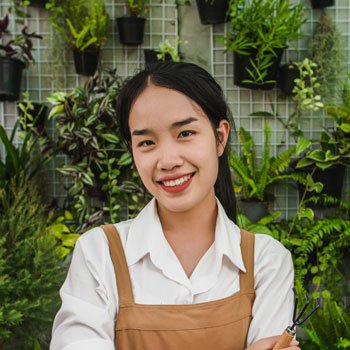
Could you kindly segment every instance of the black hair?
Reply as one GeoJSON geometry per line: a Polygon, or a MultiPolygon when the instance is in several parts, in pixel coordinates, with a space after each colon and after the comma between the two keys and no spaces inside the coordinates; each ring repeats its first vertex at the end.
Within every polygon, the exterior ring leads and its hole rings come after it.
{"type": "MultiPolygon", "coordinates": [[[[132,105],[148,85],[152,84],[156,86],[168,88],[182,93],[190,98],[199,105],[207,116],[212,126],[217,137],[216,130],[219,126],[220,120],[227,120],[231,125],[233,124],[231,112],[225,100],[221,87],[209,73],[204,69],[192,63],[166,61],[148,65],[141,71],[131,78],[125,81],[124,85],[117,97],[116,104],[116,112],[122,137],[126,143],[129,149],[131,149],[131,138],[129,126],[129,116],[132,105]]],[[[230,219],[236,222],[236,200],[231,179],[231,175],[228,157],[230,142],[230,137],[227,141],[223,154],[219,158],[219,165],[218,176],[214,187],[215,193],[230,219]]]]}

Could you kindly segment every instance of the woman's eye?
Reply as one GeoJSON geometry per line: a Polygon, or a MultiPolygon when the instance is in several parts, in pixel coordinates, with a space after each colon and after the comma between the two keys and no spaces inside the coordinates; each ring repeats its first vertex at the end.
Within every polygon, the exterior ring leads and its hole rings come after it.
{"type": "Polygon", "coordinates": [[[145,147],[149,146],[153,144],[153,142],[149,140],[145,140],[138,143],[139,148],[140,147],[145,147]]]}
{"type": "Polygon", "coordinates": [[[179,135],[180,138],[188,137],[193,135],[194,133],[194,132],[187,130],[186,131],[182,131],[179,135]]]}

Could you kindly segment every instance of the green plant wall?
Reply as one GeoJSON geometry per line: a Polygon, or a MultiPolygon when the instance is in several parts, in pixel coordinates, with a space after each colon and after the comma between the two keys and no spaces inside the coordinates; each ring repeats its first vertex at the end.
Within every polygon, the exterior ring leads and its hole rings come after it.
{"type": "MultiPolygon", "coordinates": [[[[251,132],[259,148],[262,149],[264,125],[267,119],[272,129],[271,143],[273,155],[289,146],[294,144],[294,139],[290,137],[283,124],[294,111],[294,102],[277,88],[270,91],[256,91],[240,88],[233,84],[233,52],[225,53],[223,45],[217,40],[218,36],[225,34],[225,25],[204,26],[200,23],[195,1],[189,6],[182,5],[177,8],[173,0],[160,1],[151,0],[146,23],[146,31],[143,45],[136,47],[124,47],[119,40],[115,18],[126,13],[124,2],[106,0],[105,5],[110,18],[107,44],[102,48],[102,62],[103,66],[117,69],[118,74],[124,77],[131,75],[144,65],[143,48],[156,48],[159,42],[166,38],[173,40],[179,33],[182,42],[180,50],[185,56],[185,60],[196,63],[208,69],[216,78],[224,90],[233,113],[237,130],[242,127],[251,132]],[[279,116],[271,117],[252,117],[251,113],[259,111],[272,112],[272,105],[276,110],[279,116]]],[[[48,21],[48,11],[42,8],[30,7],[28,11],[31,17],[25,21],[31,31],[35,31],[45,38],[41,41],[35,41],[36,47],[34,54],[37,63],[24,72],[22,90],[28,90],[33,101],[44,102],[49,94],[58,90],[70,91],[79,84],[83,84],[86,78],[76,75],[71,52],[66,53],[60,49],[60,38],[52,35],[52,29],[48,21]]],[[[307,21],[303,27],[304,38],[288,48],[282,59],[282,62],[299,61],[306,57],[311,37],[322,10],[311,10],[309,0],[301,0],[305,2],[307,21]]],[[[350,70],[349,60],[350,26],[350,3],[346,0],[336,0],[336,5],[326,9],[341,33],[347,70],[350,70]]],[[[59,156],[48,166],[43,175],[48,199],[57,198],[60,202],[65,196],[65,179],[54,170],[65,162],[65,157],[59,156]]],[[[273,208],[280,210],[285,217],[289,217],[295,213],[298,201],[296,188],[281,186],[275,190],[276,200],[273,208]]],[[[317,137],[325,120],[323,112],[307,112],[303,117],[301,127],[307,137],[317,137]]],[[[10,133],[17,114],[15,103],[9,102],[0,102],[0,122],[10,133]]],[[[0,4],[0,16],[3,17],[10,5],[11,0],[2,0],[0,4]]],[[[348,173],[346,180],[344,192],[349,194],[350,178],[348,173]]],[[[10,29],[12,33],[18,32],[19,28],[12,20],[10,29]]],[[[238,150],[237,135],[233,135],[233,146],[238,150]]]]}

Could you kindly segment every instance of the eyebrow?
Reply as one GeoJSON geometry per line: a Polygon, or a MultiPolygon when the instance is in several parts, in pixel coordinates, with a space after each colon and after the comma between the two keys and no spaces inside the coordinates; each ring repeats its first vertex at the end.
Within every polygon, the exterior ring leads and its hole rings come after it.
{"type": "MultiPolygon", "coordinates": [[[[198,121],[198,118],[192,117],[188,117],[188,118],[178,121],[175,122],[171,124],[170,129],[174,129],[179,127],[187,125],[193,122],[198,121]]],[[[132,136],[140,136],[152,134],[154,132],[150,129],[147,128],[143,129],[136,129],[132,132],[132,136]]]]}

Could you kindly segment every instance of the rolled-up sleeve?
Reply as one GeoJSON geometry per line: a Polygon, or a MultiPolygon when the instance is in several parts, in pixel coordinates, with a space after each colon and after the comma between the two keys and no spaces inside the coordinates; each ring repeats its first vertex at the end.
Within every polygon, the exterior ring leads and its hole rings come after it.
{"type": "Polygon", "coordinates": [[[248,345],[262,338],[281,334],[286,327],[291,325],[293,310],[293,299],[294,271],[293,264],[290,252],[279,242],[266,235],[256,235],[256,250],[257,255],[255,258],[255,286],[256,296],[253,307],[253,316],[248,335],[248,345]]]}
{"type": "Polygon", "coordinates": [[[89,240],[89,244],[95,245],[95,249],[89,252],[89,247],[85,247],[79,238],[75,248],[70,267],[65,281],[60,291],[60,295],[62,300],[62,305],[55,318],[53,326],[52,338],[49,350],[114,350],[114,324],[116,315],[113,315],[113,311],[103,278],[108,251],[105,244],[101,238],[104,234],[98,231],[101,229],[94,229],[94,232],[90,233],[93,237],[89,240]],[[96,245],[101,245],[97,249],[96,245]],[[93,253],[92,257],[88,256],[93,253]]]}

